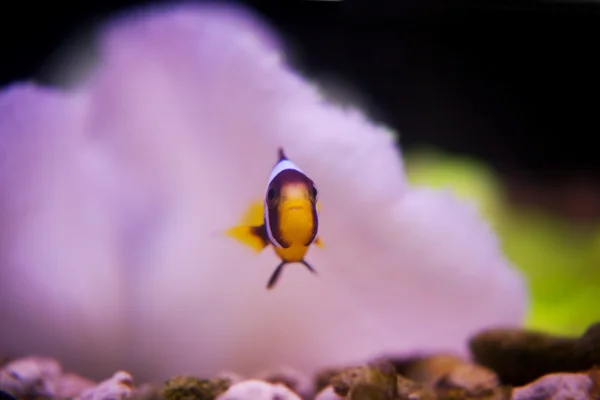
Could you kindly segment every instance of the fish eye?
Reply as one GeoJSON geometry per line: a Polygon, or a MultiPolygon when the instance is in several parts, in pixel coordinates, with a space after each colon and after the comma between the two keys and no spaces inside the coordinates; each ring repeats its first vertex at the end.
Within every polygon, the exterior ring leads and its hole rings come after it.
{"type": "Polygon", "coordinates": [[[275,190],[272,186],[268,191],[267,193],[267,197],[269,201],[270,201],[274,200],[275,196],[275,190]]]}
{"type": "Polygon", "coordinates": [[[315,199],[317,198],[318,192],[318,191],[315,185],[313,185],[312,188],[312,194],[315,199]]]}

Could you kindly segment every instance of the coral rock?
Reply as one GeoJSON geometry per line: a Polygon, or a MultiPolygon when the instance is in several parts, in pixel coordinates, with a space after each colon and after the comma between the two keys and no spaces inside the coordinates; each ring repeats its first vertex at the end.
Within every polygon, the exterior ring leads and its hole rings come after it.
{"type": "Polygon", "coordinates": [[[106,380],[91,388],[84,391],[76,400],[121,400],[132,396],[134,389],[133,378],[128,372],[120,371],[113,375],[110,379],[106,380]]]}
{"type": "Polygon", "coordinates": [[[163,395],[166,400],[212,400],[225,391],[231,386],[232,382],[227,378],[218,378],[202,380],[192,376],[181,376],[168,380],[163,387],[163,395]]]}
{"type": "Polygon", "coordinates": [[[545,375],[560,372],[576,372],[588,370],[596,364],[600,364],[600,323],[590,327],[581,338],[556,336],[539,332],[517,329],[495,329],[484,331],[474,336],[470,341],[469,345],[474,358],[478,363],[495,371],[503,383],[518,386],[527,384],[545,375]]]}
{"type": "Polygon", "coordinates": [[[513,400],[566,400],[570,399],[577,400],[595,400],[600,398],[600,372],[593,370],[586,373],[560,373],[550,374],[539,379],[525,386],[513,389],[513,400]]]}
{"type": "Polygon", "coordinates": [[[361,362],[379,354],[446,350],[466,353],[466,338],[489,325],[520,324],[527,308],[527,291],[521,275],[503,255],[496,236],[472,205],[447,192],[408,184],[400,147],[391,128],[378,123],[357,106],[338,106],[327,102],[321,87],[305,79],[287,56],[285,40],[254,13],[227,7],[220,1],[209,4],[166,2],[150,9],[127,10],[98,30],[95,66],[71,92],[19,82],[0,92],[0,188],[2,194],[0,247],[0,305],[15,304],[10,313],[0,313],[0,326],[12,326],[0,336],[0,352],[12,349],[50,351],[67,359],[77,371],[96,378],[124,362],[122,348],[127,348],[128,367],[140,381],[163,380],[185,370],[210,377],[229,367],[247,376],[286,364],[310,374],[328,366],[361,362]],[[288,154],[323,190],[324,218],[320,228],[327,249],[311,251],[310,260],[320,272],[317,278],[300,267],[290,267],[275,291],[266,294],[264,286],[278,257],[268,249],[258,258],[243,245],[213,235],[236,223],[251,200],[260,199],[278,146],[283,146],[288,154]]]}
{"type": "Polygon", "coordinates": [[[283,384],[272,384],[261,380],[251,379],[233,385],[225,392],[218,396],[216,400],[302,400],[299,396],[283,384]]]}

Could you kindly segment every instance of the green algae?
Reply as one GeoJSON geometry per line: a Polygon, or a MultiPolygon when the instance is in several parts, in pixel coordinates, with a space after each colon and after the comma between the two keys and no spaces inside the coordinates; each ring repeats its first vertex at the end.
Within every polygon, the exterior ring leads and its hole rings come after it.
{"type": "Polygon", "coordinates": [[[412,150],[405,155],[407,178],[412,184],[440,189],[447,188],[459,198],[477,205],[484,220],[491,224],[497,234],[506,257],[523,273],[528,284],[530,299],[529,311],[526,322],[526,328],[547,331],[555,334],[576,335],[592,323],[600,319],[600,307],[595,306],[600,295],[600,229],[583,229],[579,226],[555,215],[537,209],[517,210],[508,202],[506,189],[499,178],[485,162],[471,158],[461,157],[430,149],[412,150]]]}
{"type": "Polygon", "coordinates": [[[206,379],[202,380],[192,376],[175,377],[165,382],[162,391],[162,395],[165,400],[213,400],[222,393],[226,391],[230,387],[232,383],[229,379],[219,378],[206,379]]]}

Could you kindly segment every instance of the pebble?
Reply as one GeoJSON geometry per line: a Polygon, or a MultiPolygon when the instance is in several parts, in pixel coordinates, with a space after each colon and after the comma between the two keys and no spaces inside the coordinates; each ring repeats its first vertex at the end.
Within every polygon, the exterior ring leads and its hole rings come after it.
{"type": "MultiPolygon", "coordinates": [[[[497,392],[501,392],[500,387],[500,383],[495,373],[488,369],[474,364],[466,363],[459,364],[453,369],[436,381],[433,386],[438,392],[444,390],[460,390],[468,397],[482,397],[497,392]]],[[[503,393],[500,397],[504,396],[503,393]]]]}
{"type": "Polygon", "coordinates": [[[292,368],[282,368],[272,371],[265,371],[256,375],[254,379],[263,380],[270,383],[281,383],[299,395],[303,398],[306,398],[315,391],[313,381],[304,374],[292,368]]]}
{"type": "Polygon", "coordinates": [[[225,372],[207,380],[191,376],[174,377],[163,384],[156,382],[135,386],[132,376],[124,371],[118,371],[111,378],[97,384],[78,375],[64,372],[60,364],[52,358],[30,357],[6,361],[0,367],[0,400],[13,400],[27,398],[90,400],[331,400],[454,400],[462,399],[481,400],[600,400],[600,366],[600,343],[600,323],[592,325],[581,337],[562,337],[520,329],[491,329],[475,335],[469,343],[474,361],[450,354],[441,354],[394,359],[380,358],[362,365],[325,370],[312,379],[294,369],[286,368],[263,372],[250,379],[231,372],[225,372]]]}
{"type": "Polygon", "coordinates": [[[397,394],[397,375],[395,367],[389,362],[385,360],[376,360],[363,366],[347,368],[340,371],[330,379],[330,383],[338,395],[345,396],[349,399],[371,398],[376,399],[385,399],[394,400],[397,394]]]}
{"type": "Polygon", "coordinates": [[[302,400],[299,396],[283,384],[274,384],[256,379],[251,379],[233,385],[226,391],[218,396],[215,400],[302,400]]]}
{"type": "Polygon", "coordinates": [[[316,392],[319,392],[330,386],[331,379],[343,369],[339,368],[328,368],[330,369],[325,369],[317,373],[315,377],[313,386],[316,392]]]}
{"type": "Polygon", "coordinates": [[[328,386],[323,389],[315,396],[314,400],[345,400],[345,397],[338,395],[335,391],[332,386],[328,386]]]}
{"type": "Polygon", "coordinates": [[[433,390],[433,389],[422,383],[416,382],[401,375],[397,375],[397,391],[398,399],[403,400],[437,400],[437,398],[433,390]]]}
{"type": "Polygon", "coordinates": [[[598,400],[600,397],[600,371],[596,370],[583,373],[556,373],[547,375],[525,386],[514,389],[512,400],[598,400]]]}
{"type": "Polygon", "coordinates": [[[179,376],[168,380],[164,385],[162,392],[163,397],[167,400],[211,400],[215,398],[220,394],[224,392],[231,386],[232,382],[227,378],[221,378],[223,377],[202,380],[194,376],[179,376]]]}
{"type": "Polygon", "coordinates": [[[134,392],[133,378],[130,374],[124,371],[119,371],[110,378],[104,381],[95,386],[83,391],[76,399],[79,400],[121,400],[131,396],[134,392]]]}
{"type": "Polygon", "coordinates": [[[595,365],[600,365],[600,322],[589,327],[582,337],[565,337],[521,329],[492,329],[484,331],[474,336],[469,342],[469,346],[474,359],[477,363],[489,368],[495,372],[503,383],[515,386],[522,386],[548,374],[560,372],[576,372],[588,370],[595,365]]]}
{"type": "Polygon", "coordinates": [[[500,382],[497,375],[490,369],[473,363],[455,355],[449,354],[423,356],[397,360],[393,361],[398,373],[411,380],[433,387],[440,387],[462,389],[471,396],[478,396],[479,394],[493,390],[500,386],[500,382]]]}
{"type": "Polygon", "coordinates": [[[27,357],[8,362],[0,371],[0,389],[18,398],[25,397],[52,397],[56,395],[56,382],[62,373],[62,369],[59,363],[55,359],[40,357],[27,357]]]}

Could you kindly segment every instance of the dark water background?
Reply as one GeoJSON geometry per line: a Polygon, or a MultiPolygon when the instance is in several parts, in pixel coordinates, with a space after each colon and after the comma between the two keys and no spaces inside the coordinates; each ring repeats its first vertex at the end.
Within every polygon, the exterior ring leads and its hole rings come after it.
{"type": "MultiPolygon", "coordinates": [[[[600,36],[600,6],[595,2],[505,1],[377,0],[316,1],[293,0],[257,1],[243,1],[284,32],[294,44],[297,61],[312,76],[335,76],[359,90],[374,117],[392,125],[402,133],[402,144],[407,147],[423,144],[434,145],[453,152],[475,155],[486,159],[507,176],[531,179],[541,183],[585,173],[597,183],[600,179],[600,162],[594,142],[600,123],[597,117],[600,61],[597,56],[597,41],[600,36]]],[[[46,67],[53,53],[69,37],[123,7],[149,3],[142,1],[104,1],[42,3],[16,2],[5,5],[0,17],[0,84],[36,75],[40,80],[51,80],[51,68],[46,67]]]]}

